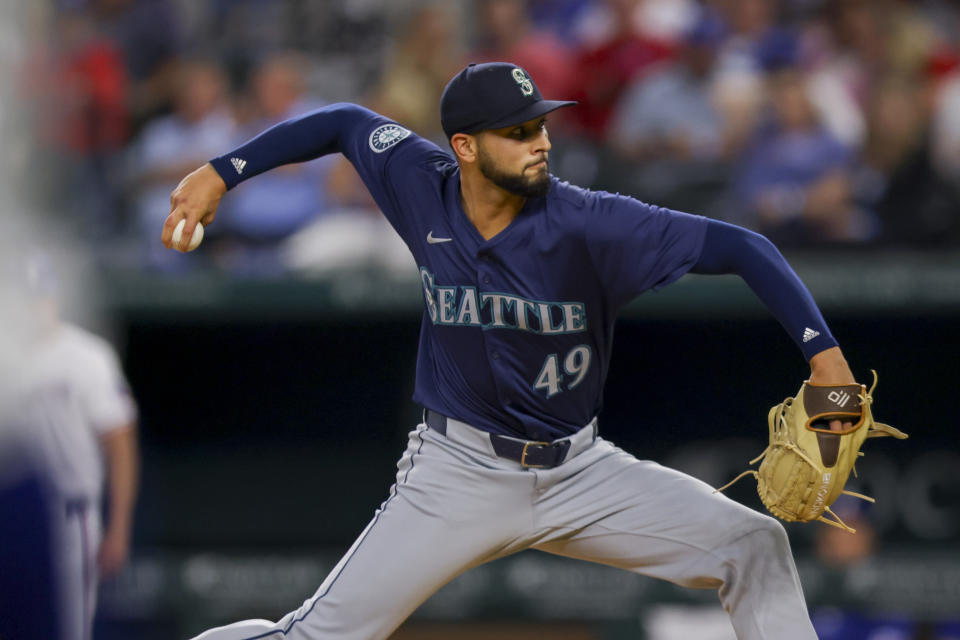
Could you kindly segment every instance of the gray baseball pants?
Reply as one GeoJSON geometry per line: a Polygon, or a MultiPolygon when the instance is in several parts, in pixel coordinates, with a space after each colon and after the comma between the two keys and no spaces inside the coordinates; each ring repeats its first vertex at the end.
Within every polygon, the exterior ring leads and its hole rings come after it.
{"type": "Polygon", "coordinates": [[[630,455],[596,435],[595,421],[571,437],[571,446],[564,463],[550,469],[523,468],[519,463],[495,456],[488,434],[461,422],[449,419],[445,436],[423,423],[410,433],[407,450],[398,463],[397,481],[369,524],[309,600],[277,622],[249,620],[207,631],[195,640],[370,640],[386,638],[426,599],[451,579],[475,566],[529,548],[618,567],[687,587],[716,589],[740,640],[815,640],[786,533],[777,521],[714,492],[710,486],[685,474],[630,455]]]}

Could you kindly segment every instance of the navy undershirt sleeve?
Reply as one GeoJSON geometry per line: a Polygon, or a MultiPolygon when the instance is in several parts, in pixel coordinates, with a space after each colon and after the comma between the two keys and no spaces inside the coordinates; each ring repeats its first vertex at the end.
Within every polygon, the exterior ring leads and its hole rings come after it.
{"type": "Polygon", "coordinates": [[[808,290],[775,246],[764,236],[737,226],[710,219],[707,225],[703,246],[699,258],[690,272],[704,274],[737,274],[743,279],[786,330],[808,360],[821,351],[838,345],[808,290]]]}
{"type": "Polygon", "coordinates": [[[341,138],[343,134],[353,131],[372,116],[372,112],[350,103],[337,103],[285,121],[266,130],[236,149],[209,162],[224,180],[229,190],[244,180],[282,165],[307,161],[341,150],[344,142],[341,138]]]}

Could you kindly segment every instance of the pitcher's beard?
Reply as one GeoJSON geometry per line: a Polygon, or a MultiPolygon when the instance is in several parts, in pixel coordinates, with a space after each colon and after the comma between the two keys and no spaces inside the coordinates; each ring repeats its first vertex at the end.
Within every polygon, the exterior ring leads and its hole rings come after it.
{"type": "Polygon", "coordinates": [[[491,157],[481,146],[478,150],[478,168],[485,177],[502,189],[513,194],[528,198],[541,197],[547,194],[550,184],[549,168],[548,161],[544,158],[544,165],[533,177],[529,177],[525,173],[511,174],[501,170],[496,164],[491,157]]]}

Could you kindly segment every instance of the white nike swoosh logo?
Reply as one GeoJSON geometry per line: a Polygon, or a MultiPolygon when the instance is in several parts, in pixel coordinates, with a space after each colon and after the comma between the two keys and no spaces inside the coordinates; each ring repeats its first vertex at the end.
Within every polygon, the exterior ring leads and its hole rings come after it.
{"type": "Polygon", "coordinates": [[[442,238],[434,237],[431,229],[427,236],[427,243],[432,244],[443,243],[452,241],[452,238],[442,238]]]}

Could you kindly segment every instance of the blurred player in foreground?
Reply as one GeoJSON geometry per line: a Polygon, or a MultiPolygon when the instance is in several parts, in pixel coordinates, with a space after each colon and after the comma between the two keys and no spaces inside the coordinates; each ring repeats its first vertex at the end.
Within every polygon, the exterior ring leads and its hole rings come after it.
{"type": "Polygon", "coordinates": [[[687,475],[632,456],[598,436],[597,416],[612,351],[614,321],[618,310],[642,292],[663,287],[688,272],[740,274],[781,323],[810,363],[812,382],[827,385],[855,383],[853,375],[808,291],[769,240],[742,228],[648,205],[627,197],[583,190],[550,176],[546,113],[573,103],[544,100],[526,71],[507,62],[467,66],[448,83],[441,102],[442,124],[454,155],[382,116],[353,104],[336,104],[279,125],[186,176],[173,194],[161,241],[171,249],[174,227],[187,220],[178,249],[185,249],[197,223],[211,224],[222,195],[241,181],[278,166],[340,151],[352,162],[384,214],[408,245],[418,265],[425,300],[414,399],[426,409],[399,463],[396,483],[374,518],[312,597],[279,621],[250,620],[205,632],[202,640],[354,640],[386,637],[422,602],[444,584],[469,568],[529,548],[615,566],[689,587],[716,589],[740,639],[815,639],[785,530],[777,521],[713,492],[711,487],[687,475]]]}
{"type": "MultiPolygon", "coordinates": [[[[51,554],[55,586],[55,606],[61,626],[59,640],[90,640],[98,578],[112,575],[122,567],[128,556],[138,473],[138,457],[136,441],[136,408],[114,350],[102,339],[61,319],[58,306],[58,281],[47,259],[36,255],[27,262],[25,300],[18,321],[13,322],[18,357],[0,403],[0,419],[6,435],[5,443],[16,443],[16,449],[30,459],[28,466],[43,478],[53,546],[51,554]],[[106,475],[108,517],[105,528],[101,526],[101,496],[106,475]]],[[[6,350],[5,367],[11,373],[10,349],[6,350]]]]}

